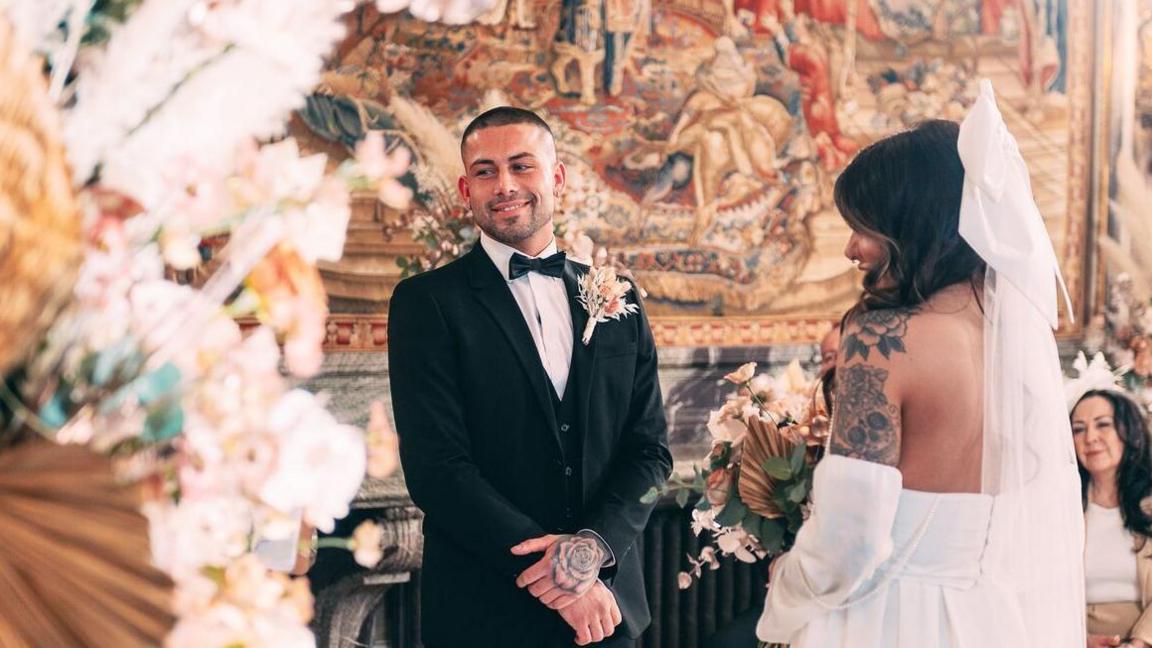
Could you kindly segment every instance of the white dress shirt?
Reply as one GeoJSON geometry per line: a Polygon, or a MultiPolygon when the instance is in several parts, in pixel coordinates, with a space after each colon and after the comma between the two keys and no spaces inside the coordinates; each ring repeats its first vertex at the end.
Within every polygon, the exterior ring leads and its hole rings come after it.
{"type": "MultiPolygon", "coordinates": [[[[516,250],[480,232],[480,244],[506,281],[518,305],[531,333],[542,364],[548,375],[558,398],[563,398],[571,366],[574,338],[573,325],[568,296],[562,279],[545,275],[538,272],[529,272],[514,280],[509,279],[509,262],[516,250]]],[[[530,258],[544,258],[556,253],[557,248],[554,238],[537,257],[522,255],[530,258]]]]}

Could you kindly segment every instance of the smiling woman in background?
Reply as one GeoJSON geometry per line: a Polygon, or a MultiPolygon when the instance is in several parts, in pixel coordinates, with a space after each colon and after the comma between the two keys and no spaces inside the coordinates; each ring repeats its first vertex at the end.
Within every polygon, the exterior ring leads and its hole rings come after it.
{"type": "Polygon", "coordinates": [[[1124,645],[1140,648],[1152,646],[1152,615],[1148,611],[1152,598],[1152,543],[1147,542],[1152,533],[1152,517],[1140,504],[1152,494],[1152,463],[1147,426],[1139,406],[1126,395],[1114,389],[1091,389],[1076,400],[1071,413],[1071,423],[1076,453],[1082,478],[1086,526],[1085,560],[1088,648],[1124,645]]]}

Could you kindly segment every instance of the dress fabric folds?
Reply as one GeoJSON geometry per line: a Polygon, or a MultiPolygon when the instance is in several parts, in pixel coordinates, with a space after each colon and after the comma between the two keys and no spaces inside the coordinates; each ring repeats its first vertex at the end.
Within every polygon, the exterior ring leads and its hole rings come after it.
{"type": "Polygon", "coordinates": [[[801,529],[793,550],[780,559],[756,633],[763,640],[788,643],[794,648],[822,648],[874,646],[915,646],[919,648],[984,648],[990,646],[1024,645],[1026,635],[1019,600],[1006,584],[986,572],[985,563],[997,498],[981,494],[939,494],[902,489],[902,477],[896,468],[834,455],[825,457],[815,471],[812,516],[801,529]]]}

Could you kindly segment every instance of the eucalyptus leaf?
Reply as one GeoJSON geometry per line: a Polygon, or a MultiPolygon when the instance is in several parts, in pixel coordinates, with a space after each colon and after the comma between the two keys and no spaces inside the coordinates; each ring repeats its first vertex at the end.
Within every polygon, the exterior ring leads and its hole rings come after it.
{"type": "Polygon", "coordinates": [[[802,443],[792,451],[790,458],[790,467],[793,476],[798,476],[802,473],[805,463],[806,446],[802,443]]]}
{"type": "Polygon", "coordinates": [[[805,500],[809,491],[809,484],[807,479],[802,479],[788,488],[788,499],[794,503],[799,504],[805,500]]]}
{"type": "Polygon", "coordinates": [[[797,534],[804,521],[803,516],[798,506],[792,511],[788,512],[786,517],[787,521],[787,529],[790,534],[797,534]]]}
{"type": "Polygon", "coordinates": [[[679,507],[682,508],[686,507],[690,492],[686,489],[680,489],[676,495],[676,502],[679,507]]]}
{"type": "Polygon", "coordinates": [[[759,536],[760,523],[763,518],[760,515],[749,510],[745,515],[741,523],[741,527],[745,529],[748,533],[759,536]]]}
{"type": "Polygon", "coordinates": [[[742,521],[747,512],[747,508],[743,502],[736,496],[731,496],[721,513],[715,517],[715,521],[722,526],[734,526],[742,521]]]}
{"type": "Polygon", "coordinates": [[[776,480],[787,480],[793,478],[793,471],[789,460],[782,457],[770,457],[764,461],[762,466],[768,476],[776,480]]]}
{"type": "Polygon", "coordinates": [[[183,410],[176,402],[166,407],[161,408],[149,413],[145,420],[144,427],[140,437],[147,441],[158,442],[165,441],[174,437],[182,431],[184,419],[183,410]]]}
{"type": "Polygon", "coordinates": [[[179,385],[181,378],[181,372],[173,363],[166,363],[158,369],[136,379],[132,384],[135,392],[140,403],[147,404],[161,399],[168,396],[174,396],[174,392],[179,385]]]}
{"type": "Polygon", "coordinates": [[[785,527],[781,520],[762,518],[760,526],[759,538],[762,547],[770,553],[777,553],[782,552],[785,535],[785,527]]]}
{"type": "Polygon", "coordinates": [[[51,428],[60,428],[66,423],[69,417],[68,413],[70,400],[67,395],[68,389],[62,385],[51,396],[38,413],[39,416],[46,425],[51,428]]]}
{"type": "Polygon", "coordinates": [[[656,487],[652,487],[640,498],[640,502],[644,504],[653,504],[660,498],[660,490],[656,487]]]}

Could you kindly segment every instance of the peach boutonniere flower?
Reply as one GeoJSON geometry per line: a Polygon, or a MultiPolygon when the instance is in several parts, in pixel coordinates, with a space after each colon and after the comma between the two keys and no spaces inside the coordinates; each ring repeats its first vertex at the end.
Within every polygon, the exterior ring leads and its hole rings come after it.
{"type": "Polygon", "coordinates": [[[596,324],[619,319],[639,311],[639,305],[626,301],[626,295],[631,289],[631,284],[618,277],[616,269],[611,266],[596,266],[579,278],[579,292],[577,299],[589,315],[589,318],[582,335],[582,341],[586,346],[590,341],[596,324]]]}

